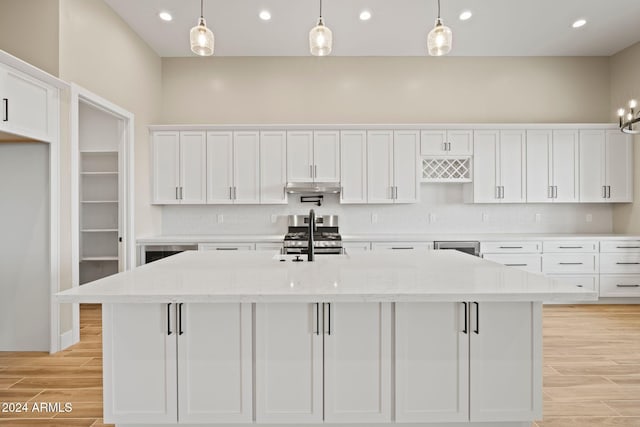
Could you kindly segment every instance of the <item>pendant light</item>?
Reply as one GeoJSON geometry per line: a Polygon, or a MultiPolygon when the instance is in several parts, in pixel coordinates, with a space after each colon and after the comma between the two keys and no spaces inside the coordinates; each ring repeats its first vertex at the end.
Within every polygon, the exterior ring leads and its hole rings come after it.
{"type": "Polygon", "coordinates": [[[190,43],[192,52],[201,56],[211,56],[214,52],[214,36],[211,30],[206,27],[206,22],[203,15],[203,4],[204,0],[201,0],[201,14],[197,25],[190,30],[190,43]]]}
{"type": "Polygon", "coordinates": [[[332,49],[332,31],[324,25],[322,15],[322,0],[320,0],[320,12],[318,22],[316,26],[310,30],[309,37],[310,51],[313,56],[326,56],[330,54],[332,49]]]}
{"type": "Polygon", "coordinates": [[[440,0],[438,0],[438,13],[434,28],[428,33],[428,51],[431,56],[440,56],[448,54],[451,50],[452,44],[452,33],[450,27],[444,26],[440,17],[440,0]]]}

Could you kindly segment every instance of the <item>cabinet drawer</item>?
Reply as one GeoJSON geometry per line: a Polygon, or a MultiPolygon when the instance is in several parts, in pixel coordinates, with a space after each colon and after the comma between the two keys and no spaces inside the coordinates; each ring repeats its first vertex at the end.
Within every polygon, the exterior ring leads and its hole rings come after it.
{"type": "Polygon", "coordinates": [[[640,275],[600,275],[600,297],[640,297],[640,275]]]}
{"type": "Polygon", "coordinates": [[[249,250],[255,250],[255,243],[207,243],[198,245],[198,250],[205,250],[226,251],[249,250]]]}
{"type": "Polygon", "coordinates": [[[416,250],[429,250],[433,249],[433,244],[425,242],[393,242],[377,243],[375,242],[371,244],[372,250],[409,250],[407,251],[416,250]]]}
{"type": "Polygon", "coordinates": [[[538,253],[541,251],[542,245],[540,241],[516,241],[510,242],[481,242],[481,253],[538,253]]]}
{"type": "Polygon", "coordinates": [[[543,242],[543,253],[557,253],[570,252],[574,253],[579,252],[598,252],[599,245],[597,241],[575,241],[547,241],[543,242]]]}
{"type": "Polygon", "coordinates": [[[541,255],[527,254],[495,254],[485,254],[482,256],[484,259],[502,264],[506,266],[514,267],[528,272],[537,273],[541,273],[541,255]]]}
{"type": "Polygon", "coordinates": [[[600,252],[640,252],[640,240],[626,240],[622,241],[600,241],[600,252]]]}
{"type": "Polygon", "coordinates": [[[598,291],[599,287],[599,276],[595,275],[576,276],[568,275],[549,275],[549,277],[562,282],[571,284],[576,286],[582,288],[590,290],[598,291]]]}
{"type": "Polygon", "coordinates": [[[259,242],[255,244],[255,250],[272,251],[278,251],[282,252],[283,250],[283,243],[269,242],[259,242]]]}
{"type": "Polygon", "coordinates": [[[369,242],[343,242],[342,244],[344,249],[346,253],[352,253],[370,251],[371,249],[371,243],[369,242]]]}
{"type": "Polygon", "coordinates": [[[619,253],[600,253],[600,274],[640,274],[640,253],[629,253],[625,254],[619,253]]]}
{"type": "Polygon", "coordinates": [[[598,254],[579,254],[581,253],[573,254],[552,253],[542,255],[542,271],[546,274],[592,274],[598,272],[598,254]]]}

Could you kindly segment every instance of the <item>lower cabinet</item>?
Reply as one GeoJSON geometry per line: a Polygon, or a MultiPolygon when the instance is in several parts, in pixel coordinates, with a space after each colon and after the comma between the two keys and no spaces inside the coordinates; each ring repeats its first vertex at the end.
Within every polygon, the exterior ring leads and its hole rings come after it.
{"type": "Polygon", "coordinates": [[[400,422],[444,422],[467,421],[478,422],[523,421],[538,419],[542,417],[542,334],[541,303],[520,302],[490,303],[396,303],[396,420],[400,422]]]}
{"type": "Polygon", "coordinates": [[[222,303],[218,304],[103,304],[104,396],[104,417],[106,423],[214,423],[233,422],[250,423],[252,419],[252,381],[251,304],[222,303]]]}
{"type": "Polygon", "coordinates": [[[256,304],[256,347],[255,351],[256,367],[256,423],[280,423],[343,422],[391,422],[391,303],[309,303],[271,304],[256,304]]]}

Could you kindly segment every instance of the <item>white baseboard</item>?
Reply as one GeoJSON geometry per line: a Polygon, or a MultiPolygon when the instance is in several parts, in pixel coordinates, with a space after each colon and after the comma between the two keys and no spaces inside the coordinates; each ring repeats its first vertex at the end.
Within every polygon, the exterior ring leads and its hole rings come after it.
{"type": "Polygon", "coordinates": [[[74,340],[73,332],[74,331],[70,330],[66,332],[65,332],[60,335],[60,350],[64,350],[80,341],[78,340],[74,340]]]}

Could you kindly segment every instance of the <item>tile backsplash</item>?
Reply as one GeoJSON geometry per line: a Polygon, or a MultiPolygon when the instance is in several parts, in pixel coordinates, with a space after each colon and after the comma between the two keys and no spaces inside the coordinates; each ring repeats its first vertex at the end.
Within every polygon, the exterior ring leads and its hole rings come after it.
{"type": "Polygon", "coordinates": [[[612,232],[612,204],[469,204],[463,203],[463,184],[421,184],[421,199],[419,203],[398,205],[340,205],[337,195],[324,195],[324,203],[319,207],[310,203],[300,203],[300,195],[290,195],[288,205],[196,205],[190,206],[178,205],[162,207],[162,235],[225,234],[284,234],[287,228],[287,215],[307,213],[311,207],[319,214],[339,214],[341,234],[386,233],[607,233],[612,232]]]}

